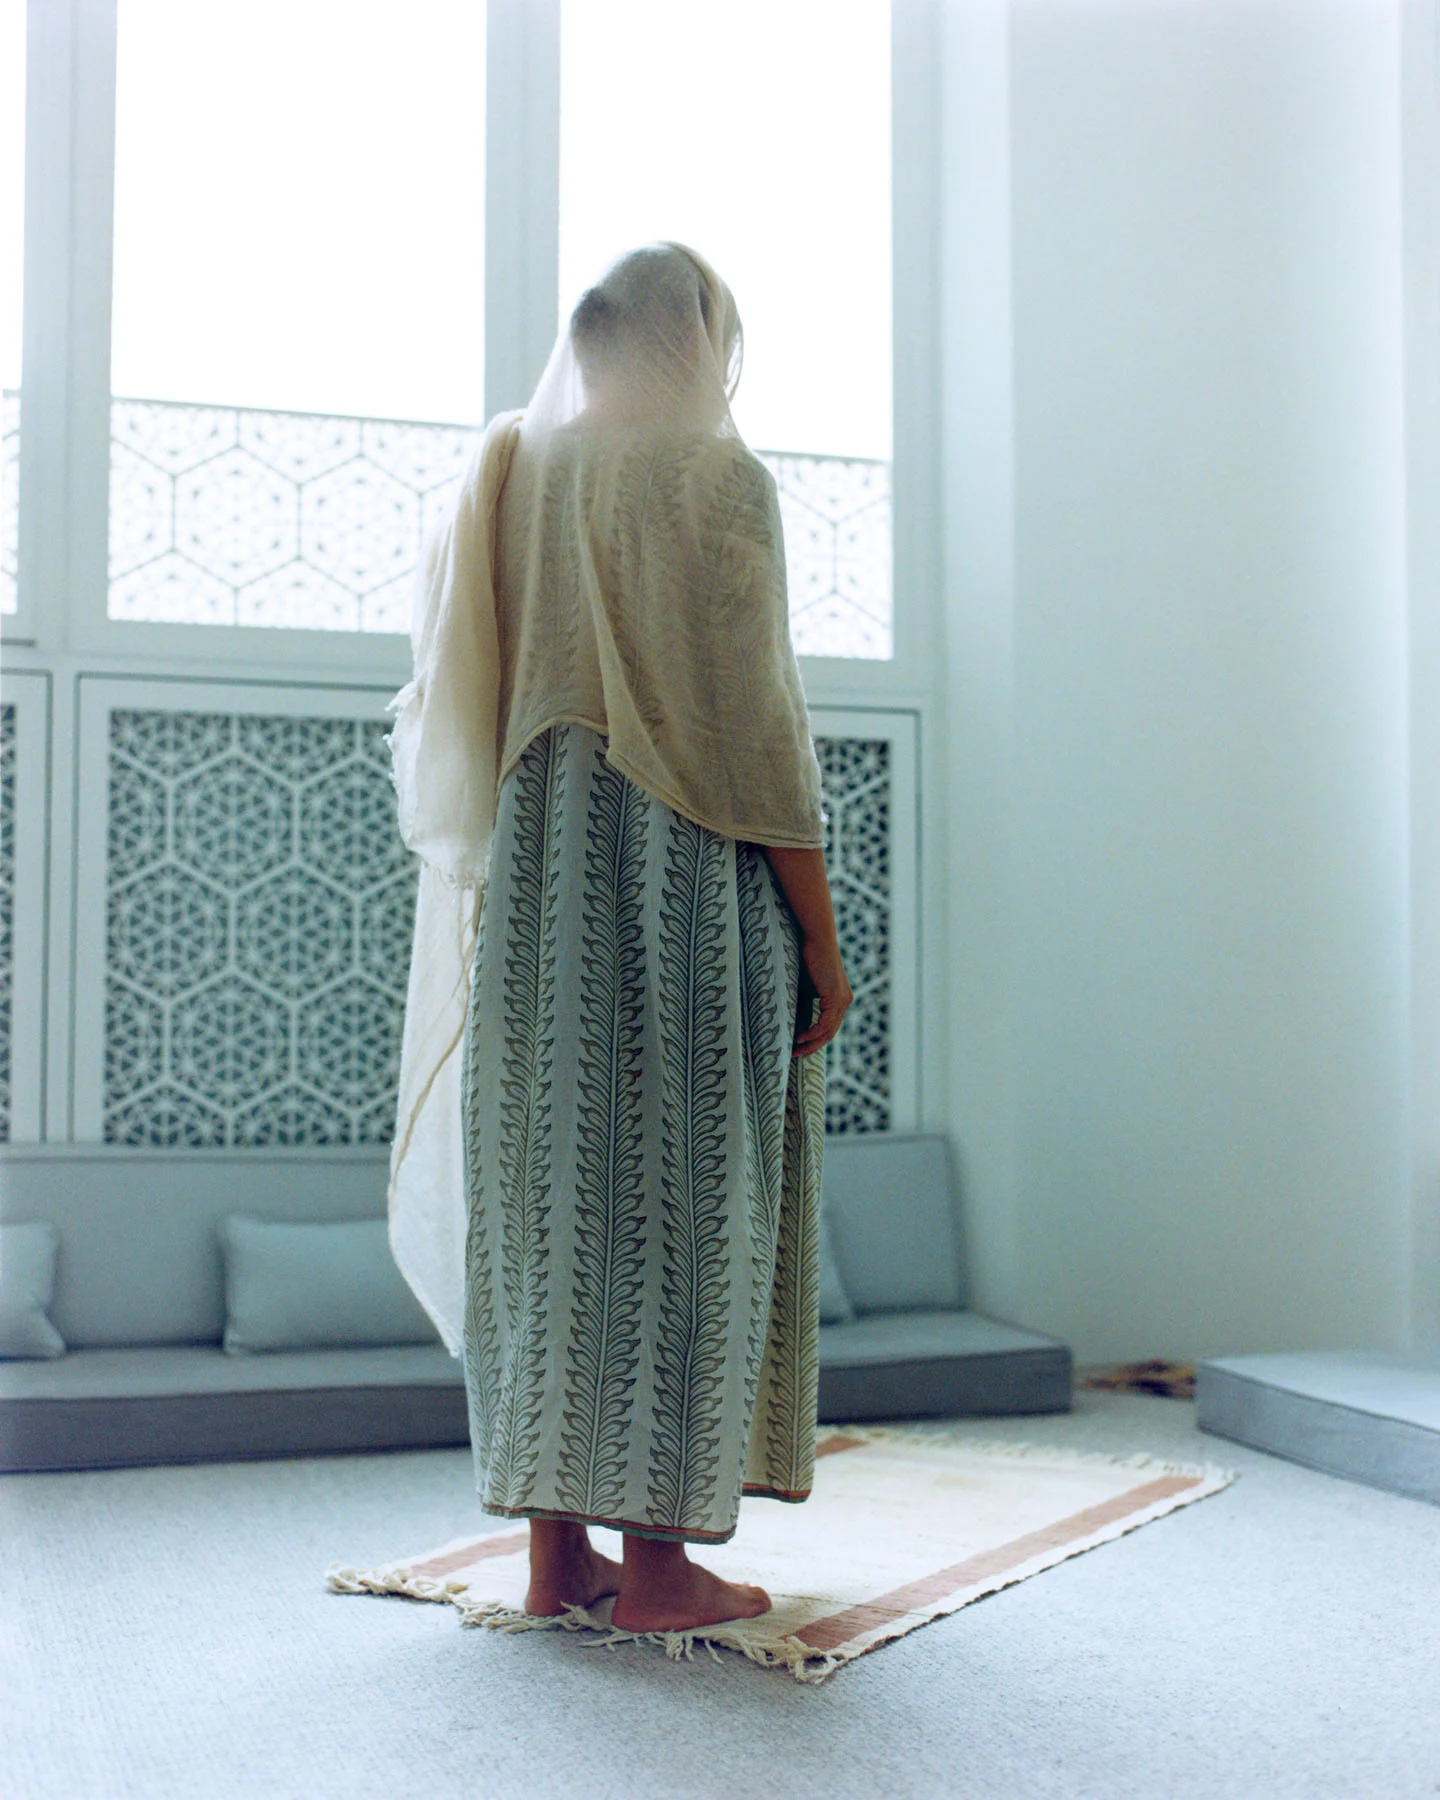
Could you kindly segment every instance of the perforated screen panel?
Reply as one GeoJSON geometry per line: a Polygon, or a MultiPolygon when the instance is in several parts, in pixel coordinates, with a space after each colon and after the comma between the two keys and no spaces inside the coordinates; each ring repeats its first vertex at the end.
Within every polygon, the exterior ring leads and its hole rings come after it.
{"type": "MultiPolygon", "coordinates": [[[[416,865],[398,835],[384,734],[388,721],[117,709],[110,712],[106,885],[103,1134],[108,1142],[181,1146],[387,1142],[391,1138],[413,918],[416,865]]],[[[828,813],[827,864],[854,1006],[830,1052],[827,1127],[832,1132],[884,1131],[890,1125],[891,757],[883,739],[817,738],[828,813]]]]}

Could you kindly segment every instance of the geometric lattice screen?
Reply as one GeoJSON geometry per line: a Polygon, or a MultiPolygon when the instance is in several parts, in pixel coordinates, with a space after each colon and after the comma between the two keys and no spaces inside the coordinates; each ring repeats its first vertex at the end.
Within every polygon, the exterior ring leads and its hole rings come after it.
{"type": "Polygon", "coordinates": [[[233,408],[119,400],[112,403],[109,614],[111,618],[349,630],[408,630],[415,572],[427,534],[447,511],[480,435],[470,429],[233,408]]]}
{"type": "Polygon", "coordinates": [[[12,1114],[12,1059],[16,877],[16,755],[17,717],[14,703],[0,704],[0,1141],[10,1142],[12,1114]]]}
{"type": "MultiPolygon", "coordinates": [[[[112,402],[109,616],[116,619],[371,631],[408,632],[415,572],[428,531],[452,508],[455,488],[480,438],[473,428],[118,398],[112,402]]],[[[862,459],[760,452],[777,483],[787,552],[791,632],[797,654],[886,659],[893,653],[889,463],[862,459]]]]}
{"type": "Polygon", "coordinates": [[[892,827],[892,755],[886,739],[815,738],[829,823],[825,829],[824,855],[844,967],[854,996],[839,1033],[827,1050],[827,1133],[883,1132],[891,1128],[892,1063],[891,974],[893,946],[892,827]]]}
{"type": "Polygon", "coordinates": [[[111,713],[107,879],[104,1138],[108,1142],[181,1146],[336,1144],[388,1141],[391,1134],[415,888],[414,861],[397,834],[382,722],[118,709],[111,713]]]}
{"type": "MultiPolygon", "coordinates": [[[[385,733],[392,721],[114,708],[109,715],[109,776],[105,910],[103,1139],[122,1144],[186,1147],[387,1143],[392,1137],[417,867],[398,834],[385,733]]],[[[829,1058],[827,1129],[835,1133],[886,1130],[890,1124],[891,778],[888,744],[859,738],[816,738],[829,814],[826,854],[842,949],[855,1000],[829,1058]]]]}

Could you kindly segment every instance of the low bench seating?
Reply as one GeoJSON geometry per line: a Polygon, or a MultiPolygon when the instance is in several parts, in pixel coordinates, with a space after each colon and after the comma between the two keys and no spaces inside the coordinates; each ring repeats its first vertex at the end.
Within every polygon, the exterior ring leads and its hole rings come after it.
{"type": "Polygon", "coordinates": [[[1253,1354],[1211,1359],[1196,1365],[1196,1422],[1201,1429],[1367,1485],[1440,1504],[1440,1359],[1425,1361],[1383,1352],[1350,1351],[1253,1354]]]}
{"type": "MultiPolygon", "coordinates": [[[[384,1216],[388,1157],[386,1146],[188,1150],[44,1144],[0,1147],[0,1222],[50,1219],[61,1238],[51,1319],[70,1348],[62,1358],[0,1361],[0,1469],[9,1471],[98,1467],[467,1444],[462,1368],[439,1343],[226,1355],[219,1346],[224,1327],[223,1269],[216,1225],[229,1212],[276,1220],[325,1221],[384,1216]]],[[[826,1140],[825,1202],[839,1269],[858,1316],[851,1323],[821,1327],[821,1419],[1062,1411],[1070,1405],[1071,1357],[1064,1344],[965,1310],[954,1197],[944,1137],[899,1134],[826,1140]]]]}

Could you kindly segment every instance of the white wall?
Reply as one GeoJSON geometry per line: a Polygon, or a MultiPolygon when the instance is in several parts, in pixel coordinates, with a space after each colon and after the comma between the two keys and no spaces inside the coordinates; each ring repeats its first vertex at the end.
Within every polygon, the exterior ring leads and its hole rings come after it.
{"type": "Polygon", "coordinates": [[[1429,497],[1440,492],[1440,166],[1440,9],[1433,0],[1402,0],[1402,199],[1405,247],[1406,422],[1410,693],[1412,1154],[1411,1343],[1416,1350],[1440,1353],[1440,1000],[1440,703],[1440,510],[1429,497]]]}
{"type": "Polygon", "coordinates": [[[947,178],[948,656],[952,703],[953,1117],[966,1187],[977,1302],[1069,1337],[1081,1360],[1398,1343],[1406,1330],[1408,1199],[1407,737],[1398,7],[1376,0],[1012,0],[958,0],[949,17],[947,178]]]}

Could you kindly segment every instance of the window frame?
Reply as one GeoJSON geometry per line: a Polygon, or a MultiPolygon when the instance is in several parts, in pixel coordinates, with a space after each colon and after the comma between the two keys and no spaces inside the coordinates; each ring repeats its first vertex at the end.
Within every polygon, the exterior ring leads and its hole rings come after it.
{"type": "MultiPolygon", "coordinates": [[[[211,671],[220,650],[238,679],[274,673],[404,683],[412,669],[408,634],[118,620],[107,617],[111,296],[117,0],[28,0],[26,190],[18,610],[0,619],[0,642],[112,662],[143,660],[211,671]]],[[[936,678],[930,648],[939,599],[938,130],[937,0],[892,0],[893,653],[890,659],[801,656],[808,697],[816,704],[861,703],[929,694],[936,678]]],[[[558,323],[560,0],[487,0],[485,405],[487,415],[523,403],[548,354],[558,323]]]]}

